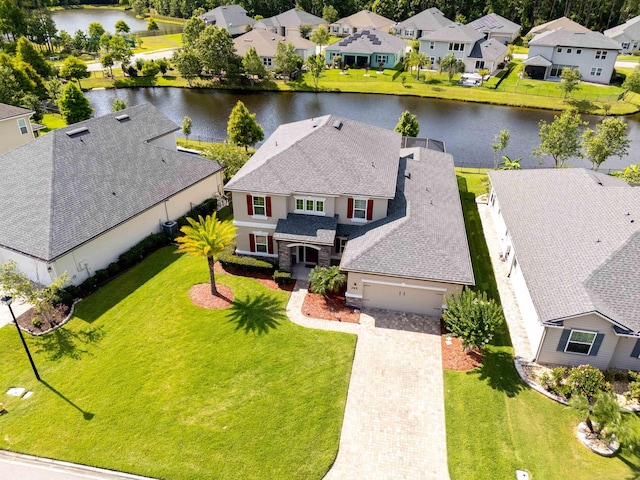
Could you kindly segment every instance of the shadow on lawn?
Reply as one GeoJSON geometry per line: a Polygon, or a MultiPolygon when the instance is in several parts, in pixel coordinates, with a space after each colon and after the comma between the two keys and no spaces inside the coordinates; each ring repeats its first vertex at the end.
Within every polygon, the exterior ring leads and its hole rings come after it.
{"type": "Polygon", "coordinates": [[[95,415],[93,413],[85,411],[80,407],[74,403],[65,396],[44,380],[41,379],[40,382],[50,390],[81,413],[82,413],[85,420],[92,420],[95,415]]]}
{"type": "Polygon", "coordinates": [[[246,333],[256,333],[259,335],[269,333],[270,330],[277,328],[286,317],[285,313],[280,302],[273,298],[264,294],[259,294],[246,300],[235,300],[232,305],[228,310],[230,318],[228,322],[236,324],[236,331],[242,330],[246,333]]]}
{"type": "Polygon", "coordinates": [[[481,366],[466,373],[469,375],[478,375],[478,379],[485,382],[492,388],[504,393],[509,397],[516,397],[525,387],[522,381],[518,375],[513,364],[513,356],[508,352],[489,348],[484,351],[484,358],[481,366]]]}
{"type": "Polygon", "coordinates": [[[94,328],[90,328],[77,332],[72,331],[62,326],[52,332],[36,338],[37,351],[46,353],[49,360],[56,361],[64,357],[68,357],[77,360],[89,351],[82,347],[92,344],[97,344],[104,338],[105,334],[103,327],[94,328]]]}
{"type": "Polygon", "coordinates": [[[625,454],[618,454],[615,458],[619,459],[623,463],[629,467],[632,473],[624,479],[626,480],[640,480],[640,465],[636,464],[629,460],[625,454]]]}

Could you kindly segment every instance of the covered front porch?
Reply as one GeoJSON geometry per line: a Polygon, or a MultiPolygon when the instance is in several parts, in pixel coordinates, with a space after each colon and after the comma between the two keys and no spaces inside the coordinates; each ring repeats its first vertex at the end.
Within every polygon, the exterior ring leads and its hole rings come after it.
{"type": "Polygon", "coordinates": [[[283,271],[296,272],[300,273],[301,269],[310,269],[317,265],[322,266],[330,266],[332,252],[336,235],[338,216],[326,217],[289,213],[287,218],[279,220],[273,237],[278,246],[279,269],[283,271]]]}

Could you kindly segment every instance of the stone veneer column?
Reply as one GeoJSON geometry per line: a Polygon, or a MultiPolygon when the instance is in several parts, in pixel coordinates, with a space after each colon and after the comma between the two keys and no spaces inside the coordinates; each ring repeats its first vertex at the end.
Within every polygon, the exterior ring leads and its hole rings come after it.
{"type": "Polygon", "coordinates": [[[322,267],[329,267],[331,264],[331,248],[333,247],[327,246],[322,246],[319,252],[318,261],[318,265],[322,267]]]}
{"type": "Polygon", "coordinates": [[[287,246],[285,241],[278,241],[278,254],[279,270],[284,271],[291,272],[291,249],[287,246]]]}

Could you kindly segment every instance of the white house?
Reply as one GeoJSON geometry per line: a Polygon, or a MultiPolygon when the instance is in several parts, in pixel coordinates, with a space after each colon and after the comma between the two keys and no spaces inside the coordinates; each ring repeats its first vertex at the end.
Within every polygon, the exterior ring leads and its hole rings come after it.
{"type": "Polygon", "coordinates": [[[34,139],[36,129],[41,126],[32,124],[30,121],[31,116],[36,112],[23,108],[0,103],[0,140],[0,155],[24,144],[34,139]]]}
{"type": "Polygon", "coordinates": [[[524,359],[544,364],[573,366],[588,363],[602,369],[612,368],[640,370],[640,188],[631,186],[620,179],[588,170],[576,169],[542,169],[515,171],[489,171],[491,186],[489,206],[500,243],[501,259],[508,265],[509,281],[514,289],[533,357],[524,359]]]}
{"type": "Polygon", "coordinates": [[[177,151],[174,136],[179,127],[150,104],[144,104],[56,130],[0,156],[0,209],[3,219],[0,225],[0,263],[15,259],[19,268],[31,279],[46,285],[65,271],[73,284],[79,284],[99,269],[105,268],[121,254],[150,234],[159,232],[163,223],[183,215],[195,205],[222,192],[221,166],[217,162],[177,151]]]}
{"type": "Polygon", "coordinates": [[[355,307],[380,308],[441,316],[444,297],[474,283],[474,279],[452,155],[422,147],[402,148],[403,139],[399,133],[333,116],[327,115],[280,126],[226,185],[225,190],[233,191],[237,254],[263,257],[279,264],[279,268],[286,271],[310,265],[338,265],[347,275],[347,303],[355,307]]]}
{"type": "Polygon", "coordinates": [[[556,79],[560,76],[562,69],[566,67],[579,70],[584,81],[605,84],[609,84],[613,73],[616,59],[621,47],[618,42],[609,38],[598,32],[576,32],[561,28],[537,35],[529,43],[529,50],[527,59],[523,62],[525,66],[525,72],[533,78],[546,79],[556,79]]]}
{"type": "Polygon", "coordinates": [[[393,27],[396,34],[403,38],[410,39],[417,39],[440,28],[454,23],[453,21],[445,17],[443,13],[436,7],[432,7],[424,10],[403,21],[398,23],[393,27]]]}
{"type": "Polygon", "coordinates": [[[604,31],[604,35],[621,44],[622,53],[630,53],[637,50],[640,50],[640,15],[626,21],[625,23],[604,31]]]}
{"type": "Polygon", "coordinates": [[[521,26],[497,14],[492,12],[469,23],[468,26],[484,34],[486,39],[495,39],[505,44],[513,43],[517,39],[520,34],[521,26]]]}
{"type": "Polygon", "coordinates": [[[251,29],[255,22],[255,20],[247,15],[246,10],[239,5],[224,5],[215,8],[199,17],[204,20],[206,25],[214,25],[226,29],[231,36],[241,35],[251,29]]]}
{"type": "Polygon", "coordinates": [[[467,72],[475,72],[482,69],[487,69],[491,73],[495,72],[504,61],[508,48],[500,41],[493,39],[485,39],[484,34],[466,25],[454,23],[439,29],[420,38],[420,52],[424,53],[430,57],[432,68],[436,68],[442,58],[450,54],[463,61],[467,72]]]}

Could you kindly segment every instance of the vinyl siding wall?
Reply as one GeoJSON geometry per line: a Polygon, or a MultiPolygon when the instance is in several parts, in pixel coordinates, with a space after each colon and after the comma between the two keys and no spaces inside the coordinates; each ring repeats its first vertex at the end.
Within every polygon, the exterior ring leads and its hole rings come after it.
{"type": "Polygon", "coordinates": [[[34,135],[30,123],[30,115],[23,115],[25,116],[11,118],[1,121],[0,122],[0,155],[10,151],[34,139],[34,135]],[[18,119],[23,119],[26,124],[27,132],[24,134],[21,133],[18,123],[18,119]]]}
{"type": "Polygon", "coordinates": [[[638,338],[618,337],[618,343],[616,347],[610,363],[610,368],[614,368],[618,369],[640,371],[640,358],[631,355],[636,345],[638,338]]]}
{"type": "MultiPolygon", "coordinates": [[[[614,68],[618,52],[617,50],[603,49],[607,54],[605,59],[596,59],[596,53],[599,49],[564,46],[553,47],[532,45],[529,49],[528,59],[537,55],[541,55],[557,65],[564,65],[577,66],[582,76],[582,81],[604,84],[609,84],[614,68]],[[602,68],[600,75],[591,74],[591,68],[602,68]],[[580,55],[576,52],[580,50],[580,55]],[[558,52],[559,47],[562,51],[558,52]],[[570,48],[571,52],[567,52],[570,48]]],[[[547,74],[551,69],[549,68],[547,74]]]]}

